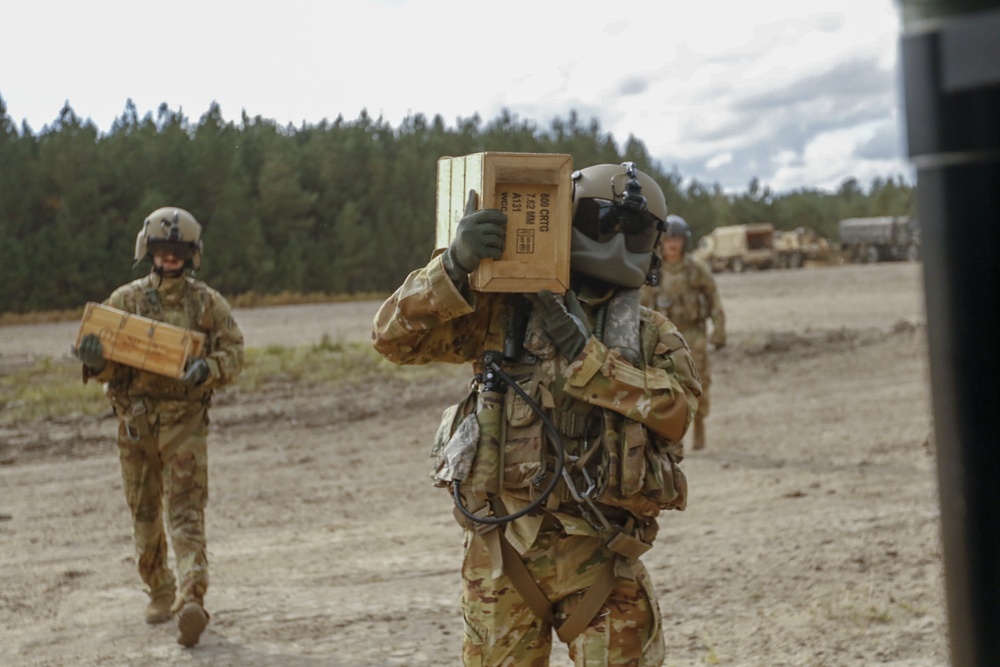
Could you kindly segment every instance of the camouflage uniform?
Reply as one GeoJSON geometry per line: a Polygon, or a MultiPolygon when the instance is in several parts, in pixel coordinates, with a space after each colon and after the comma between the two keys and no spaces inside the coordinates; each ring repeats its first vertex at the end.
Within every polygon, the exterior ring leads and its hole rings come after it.
{"type": "Polygon", "coordinates": [[[709,269],[700,261],[685,254],[680,262],[664,262],[660,270],[660,283],[654,287],[646,286],[642,288],[642,304],[668,317],[677,327],[688,344],[697,367],[702,386],[695,426],[696,434],[703,429],[703,422],[710,414],[710,387],[712,382],[708,351],[708,343],[721,347],[726,343],[725,316],[714,277],[709,269]],[[712,319],[712,333],[708,336],[707,319],[712,319]]]}
{"type": "Polygon", "coordinates": [[[118,444],[124,490],[132,518],[138,569],[152,599],[168,598],[174,594],[176,582],[169,565],[162,515],[165,509],[181,585],[172,609],[174,613],[190,600],[202,605],[208,582],[204,513],[208,496],[207,457],[208,410],[214,390],[234,380],[243,366],[243,336],[223,296],[206,285],[189,277],[165,278],[153,273],[115,290],[104,304],[132,313],[204,333],[209,374],[202,384],[189,388],[179,381],[112,362],[96,373],[84,366],[84,379],[105,382],[105,390],[119,419],[118,444]]]}
{"type": "MultiPolygon", "coordinates": [[[[657,530],[656,517],[663,508],[684,509],[687,486],[677,464],[683,456],[678,444],[696,411],[700,385],[687,346],[675,327],[660,314],[641,308],[639,344],[643,355],[637,365],[625,360],[622,350],[607,346],[595,333],[576,359],[564,359],[531,315],[521,358],[504,368],[542,406],[559,429],[577,481],[584,470],[598,483],[592,504],[581,502],[562,481],[543,507],[494,530],[466,521],[463,604],[466,625],[463,649],[465,665],[547,665],[554,627],[579,664],[661,665],[664,655],[659,609],[648,574],[638,557],[650,546],[657,530]],[[597,580],[609,583],[611,593],[576,637],[564,637],[560,626],[597,580]],[[515,560],[522,563],[550,606],[551,616],[543,619],[510,577],[515,560]]],[[[449,278],[439,255],[424,268],[414,271],[380,309],[373,325],[373,346],[394,363],[471,362],[479,373],[484,350],[502,350],[511,295],[461,292],[449,278]]],[[[474,511],[489,503],[495,513],[510,514],[528,506],[546,484],[538,482],[553,466],[542,422],[519,396],[509,389],[501,401],[503,415],[502,442],[492,462],[481,447],[464,497],[474,511]],[[496,465],[496,475],[479,475],[477,469],[496,465]]],[[[591,323],[599,322],[608,297],[579,295],[591,323]]],[[[447,411],[436,447],[451,436],[454,424],[474,400],[447,411]]]]}

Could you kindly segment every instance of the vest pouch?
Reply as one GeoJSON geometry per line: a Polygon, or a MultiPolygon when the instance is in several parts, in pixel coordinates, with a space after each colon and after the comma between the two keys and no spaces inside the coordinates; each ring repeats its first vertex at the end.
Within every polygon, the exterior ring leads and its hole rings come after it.
{"type": "Polygon", "coordinates": [[[535,404],[534,408],[512,388],[507,388],[506,400],[504,408],[508,425],[512,427],[522,427],[531,425],[540,420],[536,410],[541,408],[539,382],[531,376],[525,377],[515,377],[518,384],[535,404]]]}
{"type": "Polygon", "coordinates": [[[648,442],[647,429],[637,422],[630,420],[625,420],[621,441],[620,470],[620,495],[627,497],[636,494],[643,488],[643,482],[646,471],[646,453],[648,442]]]}
{"type": "Polygon", "coordinates": [[[509,490],[520,490],[530,488],[545,470],[544,457],[545,453],[544,442],[544,424],[539,418],[533,425],[515,427],[508,426],[506,434],[503,457],[503,487],[509,490]]]}
{"type": "Polygon", "coordinates": [[[475,420],[478,426],[478,442],[468,482],[466,486],[476,498],[484,499],[500,492],[500,467],[505,427],[503,423],[505,398],[500,391],[483,391],[478,394],[475,409],[475,420]]]}
{"type": "Polygon", "coordinates": [[[615,413],[605,410],[605,427],[602,443],[604,450],[602,467],[600,500],[610,505],[623,506],[621,501],[634,496],[642,490],[647,469],[646,456],[649,440],[647,429],[637,422],[625,418],[615,413]]]}
{"type": "Polygon", "coordinates": [[[503,487],[508,490],[520,490],[530,488],[544,471],[544,425],[537,411],[542,409],[541,391],[538,380],[531,374],[519,374],[512,376],[518,385],[531,399],[533,405],[512,388],[508,387],[505,401],[506,427],[503,456],[503,487]]]}

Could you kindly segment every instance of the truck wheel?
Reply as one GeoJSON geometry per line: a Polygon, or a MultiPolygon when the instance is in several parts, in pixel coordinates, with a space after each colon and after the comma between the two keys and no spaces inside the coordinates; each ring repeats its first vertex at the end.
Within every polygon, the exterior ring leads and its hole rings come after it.
{"type": "Polygon", "coordinates": [[[742,273],[745,269],[744,263],[742,258],[737,257],[732,260],[731,265],[732,271],[735,273],[742,273]]]}

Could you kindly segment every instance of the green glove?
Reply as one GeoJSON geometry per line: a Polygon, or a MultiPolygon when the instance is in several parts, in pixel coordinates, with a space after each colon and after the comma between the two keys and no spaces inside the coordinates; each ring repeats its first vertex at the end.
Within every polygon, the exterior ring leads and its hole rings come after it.
{"type": "Polygon", "coordinates": [[[536,295],[530,295],[533,306],[539,310],[542,327],[552,339],[562,356],[569,360],[575,359],[582,351],[590,337],[586,324],[587,319],[573,291],[566,292],[565,301],[549,290],[542,290],[536,295]]]}
{"type": "Polygon", "coordinates": [[[196,358],[188,362],[184,375],[180,379],[181,382],[189,387],[193,387],[202,383],[209,376],[209,368],[207,363],[204,359],[196,358]]]}
{"type": "Polygon", "coordinates": [[[73,354],[89,369],[94,372],[99,372],[105,368],[107,362],[103,356],[103,349],[101,341],[97,334],[87,334],[81,341],[79,347],[72,349],[73,354]]]}
{"type": "Polygon", "coordinates": [[[458,222],[455,237],[443,257],[445,269],[454,283],[458,284],[478,267],[483,258],[498,259],[504,250],[507,216],[499,210],[493,209],[476,210],[476,191],[470,191],[464,217],[458,222]]]}

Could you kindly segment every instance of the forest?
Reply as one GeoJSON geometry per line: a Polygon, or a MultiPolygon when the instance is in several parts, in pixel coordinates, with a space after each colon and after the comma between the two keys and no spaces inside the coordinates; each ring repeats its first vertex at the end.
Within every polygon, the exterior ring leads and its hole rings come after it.
{"type": "Polygon", "coordinates": [[[506,111],[490,121],[475,115],[449,124],[439,115],[410,114],[396,127],[363,111],[352,121],[343,118],[295,127],[243,112],[239,122],[226,121],[215,103],[195,122],[164,104],[141,117],[131,99],[106,133],[65,105],[52,123],[38,132],[14,122],[0,96],[0,239],[0,314],[78,308],[88,301],[102,301],[114,288],[145,273],[149,266],[133,267],[134,240],[146,214],[164,205],[176,205],[191,211],[203,226],[203,264],[197,275],[227,296],[293,294],[352,295],[393,291],[409,271],[425,263],[433,250],[437,159],[486,151],[567,153],[576,167],[631,160],[660,183],[671,211],[687,219],[695,240],[718,226],[769,220],[778,230],[808,226],[836,242],[838,220],[849,217],[913,214],[915,191],[901,176],[880,177],[865,185],[849,177],[833,192],[806,188],[777,194],[754,178],[742,192],[726,192],[717,184],[699,183],[652,159],[640,137],[630,136],[622,143],[573,111],[544,127],[506,111]]]}

